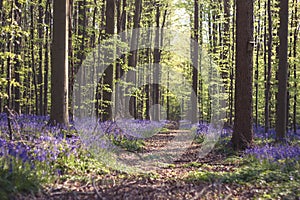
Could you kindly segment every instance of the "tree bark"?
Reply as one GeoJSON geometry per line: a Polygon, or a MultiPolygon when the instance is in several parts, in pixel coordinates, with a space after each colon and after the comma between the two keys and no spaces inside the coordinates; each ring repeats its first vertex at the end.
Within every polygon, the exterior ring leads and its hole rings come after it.
{"type": "Polygon", "coordinates": [[[45,42],[44,46],[45,52],[44,69],[45,69],[44,76],[44,97],[43,112],[45,115],[48,114],[48,85],[49,67],[49,51],[50,27],[51,27],[50,20],[50,9],[51,11],[50,4],[50,0],[47,0],[46,4],[45,17],[45,22],[46,26],[45,33],[45,42]]]}
{"type": "Polygon", "coordinates": [[[52,49],[51,64],[52,68],[51,75],[51,108],[50,123],[54,124],[58,124],[64,126],[68,126],[69,121],[68,116],[68,44],[69,36],[68,38],[69,30],[69,0],[53,0],[53,34],[52,49]]]}
{"type": "Polygon", "coordinates": [[[155,105],[155,108],[153,109],[152,120],[157,121],[161,120],[160,119],[160,111],[159,107],[160,99],[159,82],[160,68],[160,61],[161,57],[160,52],[160,31],[159,27],[160,17],[160,6],[161,5],[157,4],[156,11],[156,25],[155,32],[154,56],[153,75],[153,82],[154,80],[153,89],[153,105],[155,105]]]}
{"type": "MultiPolygon", "coordinates": [[[[103,83],[107,88],[102,91],[102,102],[103,107],[101,108],[104,112],[105,113],[101,114],[100,119],[102,121],[113,120],[112,117],[112,98],[113,84],[114,76],[113,78],[114,68],[113,70],[114,66],[111,62],[104,72],[105,74],[103,78],[102,76],[103,83]]],[[[106,13],[105,28],[105,33],[106,33],[105,37],[108,38],[114,34],[115,26],[115,0],[106,0],[106,8],[105,15],[106,13]]],[[[105,56],[107,57],[106,60],[112,60],[111,57],[114,56],[114,50],[110,49],[108,53],[105,56]]]]}
{"type": "MultiPolygon", "coordinates": [[[[131,36],[131,41],[130,54],[128,58],[128,66],[131,67],[135,69],[137,64],[138,54],[139,34],[139,29],[141,17],[142,7],[142,0],[135,0],[135,10],[133,22],[133,28],[131,36]]],[[[136,97],[132,96],[127,96],[130,98],[130,102],[132,102],[128,109],[129,109],[130,115],[136,119],[137,117],[137,106],[136,97]]],[[[133,83],[133,88],[136,84],[136,71],[132,70],[130,70],[127,74],[127,82],[131,82],[132,85],[133,83]]],[[[133,91],[128,88],[126,92],[128,94],[133,91]]],[[[129,99],[126,99],[126,102],[129,102],[129,99]]]]}
{"type": "Polygon", "coordinates": [[[235,85],[235,107],[234,130],[232,140],[234,149],[244,149],[252,145],[253,140],[252,119],[252,96],[253,58],[253,0],[237,0],[236,9],[237,14],[236,23],[236,68],[235,72],[236,76],[235,85]]]}
{"type": "MultiPolygon", "coordinates": [[[[297,80],[297,66],[296,61],[293,66],[293,74],[294,82],[293,86],[295,91],[294,93],[293,100],[293,130],[295,134],[297,131],[297,94],[297,85],[298,87],[297,80]]],[[[297,55],[297,51],[298,33],[299,33],[298,28],[299,23],[298,20],[298,12],[297,3],[294,3],[295,11],[295,17],[294,22],[295,22],[294,26],[295,30],[294,29],[293,46],[293,57],[296,58],[298,54],[297,55]]]]}
{"type": "Polygon", "coordinates": [[[31,63],[30,63],[32,67],[33,84],[34,88],[35,106],[35,114],[38,114],[38,110],[39,106],[38,101],[38,94],[37,77],[36,79],[37,73],[35,61],[34,38],[34,28],[35,30],[34,23],[34,6],[32,3],[30,6],[31,19],[30,34],[30,40],[31,46],[30,44],[31,54],[31,63]]]}
{"type": "Polygon", "coordinates": [[[265,92],[265,132],[266,134],[269,130],[270,124],[269,120],[270,114],[270,92],[271,80],[272,70],[271,72],[272,66],[272,52],[273,42],[272,21],[271,4],[271,0],[268,0],[267,8],[268,18],[268,32],[269,36],[268,41],[268,62],[267,73],[266,71],[267,76],[265,92]]]}
{"type": "MultiPolygon", "coordinates": [[[[43,13],[44,13],[43,9],[42,0],[39,0],[38,13],[38,40],[39,38],[38,47],[38,53],[39,57],[38,66],[39,71],[38,76],[39,94],[39,103],[38,114],[43,115],[47,114],[42,112],[44,111],[43,107],[43,102],[44,104],[43,98],[43,94],[44,90],[43,85],[43,48],[44,48],[43,43],[44,36],[43,18],[43,13]]],[[[44,84],[48,84],[46,83],[44,83],[44,84]]]]}
{"type": "MultiPolygon", "coordinates": [[[[257,45],[256,50],[256,64],[255,75],[255,124],[256,128],[258,128],[259,120],[258,112],[259,104],[258,106],[259,94],[259,89],[258,85],[259,79],[259,63],[260,45],[260,38],[261,28],[260,21],[259,19],[258,21],[257,29],[256,42],[257,45]]],[[[258,10],[260,10],[261,6],[260,0],[258,3],[258,10]]],[[[261,15],[259,13],[259,18],[260,20],[261,15]]]]}
{"type": "MultiPolygon", "coordinates": [[[[20,79],[20,74],[19,72],[21,67],[19,58],[17,57],[20,55],[21,51],[21,40],[22,40],[20,36],[16,36],[14,42],[14,51],[16,55],[14,65],[15,79],[17,83],[21,84],[20,79]]],[[[20,86],[15,86],[14,91],[15,95],[14,102],[15,100],[14,106],[14,110],[19,114],[21,114],[21,108],[20,104],[21,98],[20,90],[20,86]]],[[[14,18],[18,26],[21,28],[21,5],[19,1],[17,0],[15,2],[16,9],[14,11],[14,18]]]]}
{"type": "Polygon", "coordinates": [[[286,120],[287,112],[286,113],[287,107],[287,87],[288,65],[287,59],[288,51],[288,0],[280,0],[280,9],[279,14],[280,18],[279,37],[280,42],[279,53],[279,57],[278,80],[278,88],[277,101],[276,124],[276,139],[277,141],[281,141],[285,139],[286,137],[286,124],[287,124],[286,120]]]}
{"type": "Polygon", "coordinates": [[[191,103],[191,108],[190,112],[191,116],[190,115],[192,124],[193,123],[195,123],[199,120],[197,118],[198,104],[198,71],[199,65],[198,61],[199,57],[199,48],[198,44],[199,36],[199,4],[198,0],[194,0],[194,24],[192,46],[191,56],[192,58],[192,84],[191,103]]]}

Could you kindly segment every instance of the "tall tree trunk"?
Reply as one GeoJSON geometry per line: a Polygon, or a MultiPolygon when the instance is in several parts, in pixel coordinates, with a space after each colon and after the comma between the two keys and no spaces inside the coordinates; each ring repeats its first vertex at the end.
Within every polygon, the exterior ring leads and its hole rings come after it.
{"type": "Polygon", "coordinates": [[[272,27],[273,29],[272,19],[271,4],[271,0],[268,0],[267,8],[268,16],[268,31],[269,35],[268,42],[268,59],[267,76],[265,94],[265,132],[266,134],[269,130],[270,124],[269,116],[270,118],[270,92],[271,80],[272,70],[271,72],[272,66],[272,60],[273,34],[272,27]]]}
{"type": "MultiPolygon", "coordinates": [[[[42,83],[43,85],[43,47],[44,49],[43,42],[43,37],[44,39],[43,32],[44,28],[43,19],[43,13],[44,15],[43,7],[42,3],[43,4],[42,0],[39,0],[38,13],[38,40],[39,38],[38,47],[38,51],[39,59],[38,64],[39,70],[38,76],[39,94],[39,113],[40,115],[44,115],[46,113],[43,113],[43,94],[44,90],[42,83]]],[[[45,82],[44,84],[46,84],[45,82]]]]}
{"type": "Polygon", "coordinates": [[[48,113],[48,85],[49,67],[49,45],[50,33],[49,29],[51,28],[50,19],[50,10],[51,12],[50,4],[50,0],[47,0],[46,4],[45,17],[45,22],[46,26],[45,33],[45,41],[44,46],[45,52],[44,69],[45,69],[44,76],[44,97],[43,112],[46,116],[48,113]]]}
{"type": "Polygon", "coordinates": [[[54,124],[58,124],[67,126],[69,122],[68,113],[68,44],[69,36],[68,38],[69,30],[69,0],[53,0],[53,39],[52,43],[51,72],[51,108],[50,123],[54,124]]]}
{"type": "Polygon", "coordinates": [[[280,9],[279,13],[280,19],[279,38],[280,40],[279,57],[278,80],[278,88],[277,101],[276,124],[276,140],[279,141],[284,140],[286,137],[286,119],[287,111],[286,113],[287,105],[287,85],[288,65],[287,61],[288,43],[288,0],[280,0],[280,9]]]}
{"type": "MultiPolygon", "coordinates": [[[[3,4],[3,0],[0,0],[0,14],[1,26],[4,26],[5,24],[4,15],[3,4]]],[[[1,74],[2,74],[6,73],[4,71],[4,63],[2,59],[0,59],[0,69],[1,74]]],[[[5,98],[0,98],[0,111],[2,114],[3,110],[3,105],[5,104],[4,99],[5,98]]],[[[0,42],[0,49],[1,53],[4,53],[5,46],[4,46],[3,42],[0,42]]],[[[4,88],[5,89],[1,83],[0,88],[0,92],[3,92],[4,88]]]]}
{"type": "MultiPolygon", "coordinates": [[[[111,63],[107,68],[104,73],[106,74],[103,78],[103,84],[108,88],[102,91],[102,101],[103,101],[105,105],[102,109],[104,112],[101,117],[102,122],[103,121],[112,120],[112,102],[113,104],[112,99],[113,83],[114,77],[113,78],[114,69],[114,65],[111,63]]],[[[108,38],[114,34],[115,28],[115,6],[116,0],[106,0],[106,10],[105,14],[106,14],[105,28],[106,38],[108,38]]],[[[106,60],[112,60],[111,57],[114,56],[114,50],[110,49],[106,56],[107,56],[106,60]]]]}
{"type": "MultiPolygon", "coordinates": [[[[20,59],[17,57],[20,55],[21,51],[21,36],[16,36],[14,42],[14,51],[16,55],[15,59],[14,64],[15,79],[17,83],[21,84],[20,81],[20,72],[19,74],[20,68],[20,59]]],[[[15,96],[14,110],[18,113],[20,114],[21,112],[20,102],[21,98],[20,90],[20,86],[15,86],[14,90],[15,96]]],[[[17,0],[15,0],[15,3],[16,9],[14,9],[14,18],[16,22],[20,29],[21,29],[21,5],[19,1],[17,0]]]]}
{"type": "Polygon", "coordinates": [[[37,114],[39,113],[38,108],[39,108],[38,99],[38,92],[37,77],[36,79],[37,73],[35,59],[34,36],[34,29],[35,31],[34,22],[34,7],[33,2],[30,6],[31,19],[30,34],[30,38],[31,46],[30,44],[31,52],[31,60],[32,72],[34,88],[35,106],[35,114],[37,114]]]}
{"type": "Polygon", "coordinates": [[[194,0],[194,19],[193,40],[192,44],[193,49],[191,53],[192,61],[192,84],[191,103],[191,108],[190,113],[191,121],[192,123],[196,123],[198,121],[197,117],[198,105],[198,97],[197,99],[198,93],[198,68],[199,62],[198,64],[199,54],[199,48],[198,44],[199,36],[199,4],[198,0],[194,0]]]}
{"type": "Polygon", "coordinates": [[[260,41],[261,26],[260,22],[261,14],[260,15],[261,4],[259,0],[258,4],[258,8],[259,12],[258,19],[257,29],[256,42],[257,46],[256,47],[256,61],[255,66],[256,64],[255,75],[255,124],[256,128],[258,128],[259,120],[258,122],[259,116],[258,117],[259,100],[259,89],[258,85],[259,79],[259,61],[260,49],[260,45],[261,39],[260,41]]]}
{"type": "MultiPolygon", "coordinates": [[[[70,67],[71,75],[69,79],[70,84],[69,87],[69,96],[70,100],[69,103],[71,107],[70,113],[72,119],[74,114],[73,111],[73,100],[72,102],[73,94],[75,77],[79,70],[85,58],[85,50],[86,30],[87,26],[86,21],[86,0],[81,0],[77,2],[78,4],[77,15],[78,13],[76,24],[76,30],[74,26],[74,31],[77,31],[78,39],[78,46],[74,51],[76,52],[75,54],[74,52],[76,61],[74,61],[70,67]]],[[[79,109],[77,114],[80,118],[81,117],[83,113],[80,113],[84,110],[83,109],[79,109]]],[[[79,95],[78,102],[79,105],[82,105],[81,98],[81,96],[79,95]]],[[[81,91],[82,87],[81,85],[78,86],[79,92],[80,95],[83,92],[81,91]]],[[[72,47],[71,45],[69,50],[73,51],[72,47]]],[[[71,38],[70,37],[70,42],[73,42],[71,38]]],[[[83,77],[78,77],[79,80],[83,77]]],[[[81,79],[79,84],[80,84],[82,80],[81,79]]],[[[69,31],[70,33],[71,35],[71,31],[69,31]]]]}
{"type": "MultiPolygon", "coordinates": [[[[295,134],[297,131],[297,94],[297,85],[298,87],[297,80],[297,66],[296,61],[293,66],[293,74],[294,82],[293,86],[295,91],[294,93],[293,100],[293,130],[295,134]]],[[[298,34],[299,32],[298,27],[299,23],[298,18],[298,9],[297,4],[298,3],[294,4],[295,10],[295,17],[294,22],[295,22],[294,26],[295,30],[294,29],[293,46],[293,57],[296,58],[298,54],[297,53],[298,34]]]]}
{"type": "MultiPolygon", "coordinates": [[[[7,82],[7,99],[6,110],[8,123],[9,133],[9,137],[11,141],[13,138],[13,136],[11,124],[11,114],[10,110],[12,106],[12,60],[10,54],[7,58],[7,70],[6,74],[7,82]]],[[[9,32],[7,38],[8,38],[7,47],[8,52],[12,52],[13,48],[12,41],[11,43],[12,36],[9,32]]],[[[11,24],[12,26],[13,18],[13,13],[14,1],[12,1],[10,5],[11,5],[11,9],[10,12],[9,17],[11,20],[11,24]]]]}
{"type": "MultiPolygon", "coordinates": [[[[226,97],[229,101],[230,95],[229,87],[230,81],[230,66],[229,62],[230,56],[230,46],[231,48],[230,39],[230,0],[223,0],[224,14],[224,20],[223,27],[224,25],[223,32],[219,32],[224,34],[223,35],[221,38],[223,38],[223,49],[221,54],[222,62],[222,75],[226,97]]],[[[230,113],[228,109],[226,112],[226,117],[229,123],[229,121],[230,113]]]]}
{"type": "Polygon", "coordinates": [[[248,147],[252,145],[253,140],[252,119],[252,96],[253,58],[253,0],[237,0],[236,9],[237,13],[236,24],[236,64],[235,101],[235,111],[234,126],[234,130],[232,138],[233,146],[236,149],[243,149],[248,147]]]}
{"type": "MultiPolygon", "coordinates": [[[[118,22],[118,33],[121,33],[121,41],[123,42],[127,42],[126,40],[126,36],[127,37],[125,32],[126,28],[127,14],[127,1],[125,0],[122,1],[122,4],[121,1],[122,0],[119,0],[120,8],[120,14],[118,22]]],[[[115,94],[116,94],[115,98],[116,100],[115,111],[116,115],[122,116],[124,113],[124,108],[123,108],[125,104],[124,101],[124,88],[121,84],[117,84],[115,91],[116,90],[115,94]]],[[[118,60],[116,70],[116,76],[117,80],[120,80],[123,76],[125,72],[124,71],[121,66],[122,66],[122,63],[126,63],[127,61],[127,57],[124,55],[123,55],[118,58],[118,60]]]]}
{"type": "Polygon", "coordinates": [[[154,81],[153,88],[153,105],[155,105],[155,107],[153,110],[153,120],[155,121],[159,121],[160,119],[160,105],[159,107],[160,99],[159,77],[160,75],[160,61],[161,57],[160,52],[160,31],[159,27],[160,17],[160,6],[161,5],[157,4],[156,11],[156,26],[155,33],[154,56],[153,75],[153,83],[154,81]]]}
{"type": "MultiPolygon", "coordinates": [[[[234,68],[232,65],[230,68],[230,84],[229,88],[230,92],[229,99],[229,124],[231,125],[233,124],[233,120],[234,104],[234,68]]],[[[236,22],[236,0],[233,0],[233,11],[232,24],[235,24],[236,22]]],[[[232,63],[234,63],[235,57],[235,42],[233,42],[232,48],[232,58],[231,56],[232,63]]],[[[232,31],[232,41],[234,41],[235,41],[235,26],[233,26],[232,31]]]]}
{"type": "MultiPolygon", "coordinates": [[[[137,64],[138,53],[139,35],[139,30],[138,30],[141,18],[142,6],[142,0],[135,0],[135,10],[133,22],[133,28],[131,36],[131,41],[130,54],[128,58],[128,66],[129,66],[135,69],[137,64]]],[[[129,109],[130,115],[134,117],[135,118],[137,118],[137,107],[136,98],[130,95],[126,99],[126,103],[128,102],[132,102],[132,104],[127,108],[125,109],[129,109]]],[[[134,70],[130,70],[127,74],[127,82],[131,82],[134,86],[136,83],[136,73],[134,70]]],[[[126,92],[127,96],[128,94],[133,91],[128,88],[126,92]]]]}

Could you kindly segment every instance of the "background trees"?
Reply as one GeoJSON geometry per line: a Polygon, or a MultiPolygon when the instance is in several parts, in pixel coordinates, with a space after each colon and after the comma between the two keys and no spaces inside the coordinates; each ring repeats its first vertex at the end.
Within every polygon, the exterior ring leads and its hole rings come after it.
{"type": "MultiPolygon", "coordinates": [[[[225,91],[219,96],[229,104],[225,109],[227,115],[225,121],[232,125],[234,120],[234,102],[240,95],[235,94],[235,80],[240,79],[234,69],[238,61],[236,57],[237,51],[235,50],[237,30],[236,22],[241,15],[236,15],[238,2],[232,0],[216,1],[209,0],[199,1],[146,0],[142,1],[124,0],[107,1],[103,0],[72,0],[68,3],[70,7],[68,33],[69,48],[68,55],[69,85],[69,113],[72,117],[74,108],[72,94],[77,72],[93,49],[102,41],[108,38],[110,34],[124,31],[139,27],[168,27],[177,25],[181,28],[186,27],[190,35],[201,44],[201,49],[209,53],[212,63],[217,63],[224,85],[225,91]],[[137,7],[141,7],[139,12],[137,7]]],[[[51,43],[55,33],[55,17],[54,0],[39,0],[23,1],[16,0],[12,1],[0,1],[1,36],[0,43],[0,111],[3,112],[5,104],[18,113],[47,115],[58,99],[50,99],[50,91],[58,86],[50,86],[50,77],[55,74],[56,65],[49,58],[58,59],[50,50],[51,44],[55,49],[59,43],[51,43]]],[[[277,123],[279,127],[295,131],[299,122],[299,92],[297,88],[299,79],[299,61],[297,57],[299,52],[298,38],[299,28],[299,2],[295,0],[284,1],[291,8],[283,13],[282,3],[278,0],[263,0],[254,2],[253,9],[254,16],[253,49],[253,97],[254,121],[257,125],[264,125],[267,132],[271,130],[276,126],[276,118],[286,118],[286,125],[277,123]],[[277,66],[284,66],[282,59],[283,51],[287,48],[288,67],[279,67],[285,72],[278,71],[277,66]],[[281,95],[283,87],[277,85],[282,83],[287,86],[287,97],[281,95]],[[285,116],[276,113],[278,107],[287,109],[285,116]],[[283,74],[287,74],[287,85],[281,81],[283,74]],[[285,39],[287,43],[287,47],[279,47],[285,39]],[[283,35],[280,31],[285,30],[288,25],[288,32],[283,35]],[[282,18],[288,12],[289,19],[282,18]],[[279,29],[280,24],[286,28],[279,29]]],[[[211,99],[212,95],[203,81],[201,66],[211,66],[199,55],[192,60],[196,66],[198,61],[199,67],[198,72],[192,71],[191,62],[179,59],[177,55],[160,48],[154,48],[156,42],[161,47],[166,41],[161,41],[163,32],[149,34],[149,38],[141,37],[144,33],[140,32],[135,35],[131,34],[127,37],[119,38],[123,43],[130,44],[137,42],[141,44],[147,40],[152,42],[152,48],[129,52],[111,65],[111,71],[107,72],[105,83],[111,90],[115,90],[117,80],[121,77],[129,77],[130,72],[136,76],[136,82],[141,84],[156,77],[150,77],[146,74],[162,74],[173,69],[182,74],[184,78],[173,77],[169,72],[169,77],[159,77],[166,80],[166,85],[176,81],[180,83],[188,83],[193,86],[198,96],[197,106],[200,116],[197,120],[209,121],[211,117],[211,99]],[[160,63],[161,67],[158,71],[153,62],[160,63]],[[137,68],[128,73],[130,67],[137,68]]],[[[177,88],[187,94],[181,99],[176,99],[174,94],[166,89],[157,89],[155,85],[143,90],[135,87],[136,95],[133,117],[148,119],[151,105],[159,103],[165,107],[168,119],[179,119],[180,113],[183,119],[188,114],[188,110],[195,110],[195,99],[191,102],[189,91],[177,88]],[[183,105],[182,110],[178,109],[178,101],[183,105]]],[[[101,98],[97,99],[99,106],[99,112],[104,116],[103,120],[112,119],[114,115],[110,106],[116,104],[118,96],[113,97],[111,91],[103,90],[101,98]]],[[[134,96],[131,91],[124,90],[126,83],[120,83],[119,94],[125,96],[134,96]]],[[[120,50],[119,45],[110,45],[110,51],[114,54],[120,50]]],[[[87,71],[84,77],[93,76],[102,76],[94,71],[87,71]]],[[[154,115],[156,119],[163,118],[163,108],[154,115]]],[[[85,94],[86,89],[82,88],[81,93],[85,94]]],[[[191,47],[192,53],[197,51],[191,47]]]]}

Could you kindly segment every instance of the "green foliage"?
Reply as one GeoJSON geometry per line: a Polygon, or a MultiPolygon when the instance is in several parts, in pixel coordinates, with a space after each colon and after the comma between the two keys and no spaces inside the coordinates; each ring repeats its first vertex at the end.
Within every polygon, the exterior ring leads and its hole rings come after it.
{"type": "Polygon", "coordinates": [[[89,181],[90,177],[109,173],[109,169],[105,167],[105,165],[95,158],[92,154],[88,152],[83,149],[79,149],[80,152],[76,158],[73,154],[68,157],[62,157],[57,160],[58,161],[54,163],[54,167],[56,171],[59,171],[59,173],[62,179],[73,179],[84,181],[89,181]],[[86,175],[88,174],[89,176],[86,175]]]}
{"type": "Polygon", "coordinates": [[[272,163],[266,160],[261,162],[256,159],[252,157],[245,157],[240,166],[236,167],[234,170],[229,172],[225,171],[215,171],[213,166],[200,166],[198,170],[190,173],[187,179],[194,182],[220,182],[224,184],[229,184],[250,185],[254,187],[265,187],[267,192],[261,194],[257,194],[265,198],[267,197],[272,198],[282,197],[287,198],[292,198],[296,197],[300,195],[300,191],[298,189],[300,186],[300,174],[299,176],[300,167],[299,163],[295,163],[295,161],[291,160],[285,160],[280,163],[272,163]]]}
{"type": "Polygon", "coordinates": [[[199,134],[201,135],[197,135],[194,139],[194,142],[200,144],[204,142],[205,136],[203,134],[199,134]]]}
{"type": "Polygon", "coordinates": [[[134,152],[142,150],[143,146],[144,146],[144,142],[141,140],[136,139],[130,140],[125,138],[117,139],[113,138],[113,144],[115,144],[115,145],[125,149],[125,150],[129,151],[134,152]]]}
{"type": "Polygon", "coordinates": [[[38,191],[41,186],[41,183],[45,181],[42,174],[39,175],[39,170],[42,169],[36,170],[31,168],[30,164],[25,164],[20,160],[13,158],[10,159],[0,158],[0,166],[1,164],[0,173],[0,193],[1,199],[12,199],[14,194],[21,193],[34,193],[38,191]]]}

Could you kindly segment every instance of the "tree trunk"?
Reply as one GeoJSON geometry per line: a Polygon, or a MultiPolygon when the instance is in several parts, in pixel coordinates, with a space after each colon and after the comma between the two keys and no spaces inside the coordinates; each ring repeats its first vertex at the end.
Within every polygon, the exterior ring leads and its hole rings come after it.
{"type": "Polygon", "coordinates": [[[159,107],[160,99],[159,83],[160,67],[160,50],[160,31],[159,27],[160,17],[160,6],[161,5],[157,4],[156,11],[156,26],[155,33],[154,56],[153,75],[153,83],[154,81],[153,88],[153,105],[155,105],[155,108],[153,109],[152,120],[157,121],[161,120],[160,119],[160,111],[159,107]]]}
{"type": "MultiPolygon", "coordinates": [[[[233,124],[233,120],[234,102],[234,68],[232,65],[230,68],[230,78],[229,95],[229,124],[231,125],[233,124]]],[[[235,24],[236,22],[236,0],[233,0],[233,11],[232,24],[235,24]]],[[[231,59],[233,64],[235,60],[235,42],[233,42],[231,49],[232,49],[232,55],[231,59]]],[[[232,31],[232,41],[236,41],[235,40],[235,26],[233,26],[232,31]]]]}
{"type": "Polygon", "coordinates": [[[34,4],[30,5],[31,20],[30,33],[30,38],[31,46],[30,44],[31,54],[31,60],[32,72],[34,88],[35,106],[35,114],[38,114],[38,110],[39,106],[38,101],[38,91],[37,80],[36,78],[37,74],[35,62],[34,37],[34,28],[35,30],[34,23],[34,4]]]}
{"type": "MultiPolygon", "coordinates": [[[[135,9],[132,34],[131,35],[131,41],[130,54],[128,58],[128,66],[129,66],[135,69],[137,64],[138,53],[139,35],[139,30],[138,30],[141,18],[142,6],[142,0],[135,0],[135,9]]],[[[128,102],[132,102],[127,109],[129,109],[129,112],[132,117],[137,118],[137,108],[136,97],[132,96],[129,93],[133,91],[129,89],[131,88],[127,88],[126,92],[128,96],[125,101],[128,102]]],[[[127,82],[131,82],[133,88],[136,84],[136,73],[134,70],[130,70],[127,74],[126,78],[127,82]]],[[[127,111],[128,110],[124,111],[127,112],[127,111]]]]}
{"type": "MultiPolygon", "coordinates": [[[[258,106],[259,100],[259,89],[258,85],[259,79],[259,64],[260,46],[260,38],[261,28],[260,21],[261,20],[258,20],[257,28],[256,43],[256,58],[255,81],[255,124],[256,128],[258,128],[259,120],[258,112],[259,104],[258,106]]],[[[259,12],[260,12],[261,5],[259,0],[258,4],[258,8],[259,12]]],[[[260,13],[259,13],[259,18],[260,19],[261,16],[260,13]]]]}
{"type": "MultiPolygon", "coordinates": [[[[4,1],[0,0],[0,14],[1,26],[4,26],[5,25],[4,14],[3,6],[3,2],[4,1]]],[[[3,106],[5,103],[4,98],[1,97],[0,100],[0,111],[2,114],[3,110],[3,106]]],[[[4,63],[2,59],[0,59],[0,66],[1,66],[0,70],[1,74],[2,74],[6,73],[4,71],[4,63]]],[[[1,53],[4,53],[5,50],[3,49],[5,48],[3,43],[1,41],[0,45],[0,49],[1,53]]],[[[4,92],[2,91],[5,89],[1,83],[0,88],[0,92],[4,92]]]]}
{"type": "Polygon", "coordinates": [[[279,10],[280,20],[279,36],[280,42],[279,53],[279,57],[278,80],[278,88],[277,101],[276,124],[276,139],[277,141],[281,141],[285,139],[286,137],[286,121],[287,111],[286,113],[287,105],[287,85],[288,65],[287,61],[288,43],[288,0],[280,0],[280,12],[279,10]]]}
{"type": "Polygon", "coordinates": [[[192,62],[192,84],[191,103],[191,108],[190,113],[191,121],[192,123],[196,123],[198,121],[197,117],[198,105],[198,97],[197,99],[198,93],[198,68],[199,62],[198,64],[199,50],[198,42],[199,38],[199,4],[198,0],[194,0],[194,27],[192,41],[192,46],[193,48],[191,52],[192,62]]]}
{"type": "MultiPolygon", "coordinates": [[[[103,90],[102,93],[102,100],[105,104],[103,108],[102,108],[104,112],[101,117],[101,121],[102,121],[112,120],[112,96],[113,84],[114,76],[113,78],[114,69],[114,65],[110,64],[105,71],[105,75],[103,78],[103,84],[106,85],[107,89],[103,90]]],[[[106,36],[104,37],[108,38],[114,34],[115,26],[115,0],[106,0],[106,19],[105,30],[106,36]]],[[[112,60],[111,56],[114,56],[114,50],[110,49],[106,56],[107,56],[106,60],[112,60]]]]}
{"type": "Polygon", "coordinates": [[[253,140],[252,119],[252,94],[253,60],[253,0],[237,0],[236,9],[237,14],[236,23],[236,67],[235,74],[236,72],[235,91],[235,108],[234,129],[233,138],[232,136],[233,147],[236,149],[244,149],[252,145],[253,140]]]}
{"type": "MultiPolygon", "coordinates": [[[[20,81],[20,74],[19,72],[21,67],[20,65],[20,61],[18,57],[21,53],[21,37],[17,35],[14,41],[14,51],[16,55],[14,65],[15,79],[17,83],[21,84],[20,81]]],[[[14,90],[15,96],[14,110],[18,113],[20,114],[21,112],[20,102],[21,98],[20,90],[20,86],[15,86],[14,90]]],[[[18,26],[21,27],[21,5],[19,1],[17,0],[15,1],[15,5],[17,9],[14,10],[14,18],[18,26]]]]}
{"type": "MultiPolygon", "coordinates": [[[[294,93],[293,100],[293,130],[295,134],[297,131],[297,85],[298,87],[297,80],[297,66],[296,61],[293,66],[293,74],[294,82],[293,86],[295,91],[294,93]]],[[[296,58],[297,56],[297,51],[298,33],[299,33],[298,28],[298,11],[297,4],[298,3],[294,4],[295,8],[295,17],[294,21],[295,23],[294,28],[295,28],[294,32],[293,51],[293,58],[296,58]]]]}
{"type": "Polygon", "coordinates": [[[268,59],[267,76],[265,94],[265,133],[267,133],[269,131],[270,123],[269,119],[270,115],[270,93],[271,79],[272,71],[271,73],[272,65],[272,50],[273,42],[272,21],[271,4],[271,0],[268,0],[267,8],[268,16],[268,31],[269,35],[268,42],[268,59]]]}
{"type": "Polygon", "coordinates": [[[68,38],[69,30],[69,0],[53,0],[53,32],[52,51],[51,64],[52,68],[51,75],[51,108],[50,123],[54,124],[58,124],[62,125],[67,126],[69,121],[68,116],[68,44],[69,36],[68,38]]]}
{"type": "MultiPolygon", "coordinates": [[[[43,32],[44,28],[43,19],[43,13],[44,13],[43,9],[42,0],[39,0],[38,13],[38,38],[39,40],[38,45],[39,47],[38,51],[39,59],[38,63],[39,71],[38,76],[39,94],[39,114],[41,115],[45,115],[45,113],[43,113],[43,94],[44,90],[42,83],[43,85],[43,48],[44,48],[43,43],[43,37],[44,39],[43,32]]],[[[46,83],[44,83],[44,84],[48,84],[46,83]]]]}
{"type": "Polygon", "coordinates": [[[48,85],[49,67],[49,46],[50,30],[49,30],[51,25],[50,22],[50,9],[51,11],[50,4],[50,0],[47,0],[46,4],[45,17],[46,30],[45,31],[45,42],[44,46],[45,52],[44,69],[45,69],[44,76],[44,97],[43,112],[46,116],[48,113],[48,85]]]}

